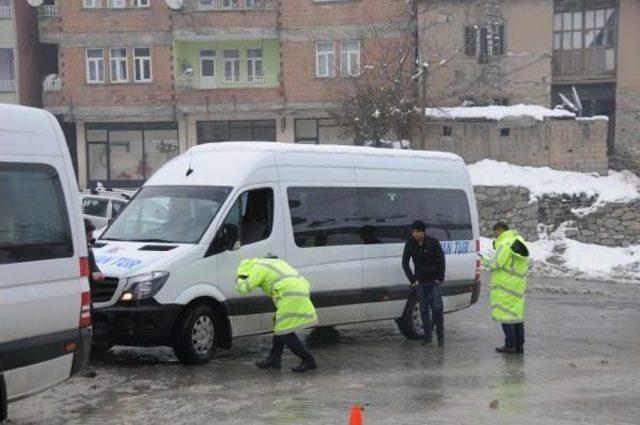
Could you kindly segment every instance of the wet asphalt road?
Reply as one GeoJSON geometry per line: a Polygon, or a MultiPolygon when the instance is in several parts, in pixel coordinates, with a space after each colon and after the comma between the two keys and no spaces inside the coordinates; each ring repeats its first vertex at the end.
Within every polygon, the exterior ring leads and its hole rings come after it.
{"type": "Polygon", "coordinates": [[[445,316],[447,345],[442,349],[435,346],[422,347],[418,341],[405,341],[392,321],[342,327],[340,341],[314,348],[320,367],[317,371],[300,376],[288,371],[296,362],[290,355],[285,357],[282,372],[266,372],[255,369],[253,362],[267,353],[269,339],[264,336],[237,340],[232,351],[221,351],[214,362],[201,367],[185,367],[176,362],[169,351],[164,349],[147,350],[118,348],[95,364],[97,378],[77,377],[38,396],[10,405],[10,424],[223,424],[346,424],[350,404],[365,404],[364,424],[640,424],[640,287],[582,282],[533,279],[530,286],[526,352],[525,356],[502,356],[492,350],[502,342],[501,330],[489,319],[486,290],[480,302],[469,309],[445,316]]]}

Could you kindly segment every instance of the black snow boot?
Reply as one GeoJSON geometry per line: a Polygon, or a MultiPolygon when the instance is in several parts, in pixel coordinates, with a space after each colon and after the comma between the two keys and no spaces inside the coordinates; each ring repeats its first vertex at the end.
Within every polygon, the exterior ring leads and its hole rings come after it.
{"type": "Polygon", "coordinates": [[[308,371],[309,370],[313,370],[317,368],[317,366],[316,362],[314,358],[310,356],[303,359],[301,363],[297,366],[291,369],[293,373],[303,373],[308,371]]]}
{"type": "Polygon", "coordinates": [[[281,369],[281,361],[278,359],[273,359],[275,358],[267,357],[269,358],[256,362],[255,364],[258,368],[263,369],[281,369]]]}

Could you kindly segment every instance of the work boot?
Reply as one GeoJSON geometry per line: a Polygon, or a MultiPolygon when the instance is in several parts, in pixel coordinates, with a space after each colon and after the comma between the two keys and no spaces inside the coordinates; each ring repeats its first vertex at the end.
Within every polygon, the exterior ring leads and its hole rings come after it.
{"type": "Polygon", "coordinates": [[[517,350],[516,350],[518,354],[524,354],[524,350],[523,346],[521,346],[517,347],[517,350]]]}
{"type": "Polygon", "coordinates": [[[312,357],[308,357],[303,359],[299,365],[291,369],[292,372],[297,373],[303,373],[309,370],[313,370],[317,368],[317,365],[314,358],[312,357]]]}
{"type": "Polygon", "coordinates": [[[517,352],[517,349],[513,347],[509,347],[503,346],[505,347],[499,347],[495,349],[496,351],[496,352],[504,354],[512,354],[517,352]]]}
{"type": "Polygon", "coordinates": [[[432,343],[432,339],[424,339],[421,345],[424,346],[428,345],[432,343]]]}
{"type": "Polygon", "coordinates": [[[269,358],[259,361],[258,360],[255,364],[258,368],[263,369],[274,369],[278,370],[281,369],[281,361],[269,357],[269,358]]]}
{"type": "Polygon", "coordinates": [[[438,345],[439,347],[443,347],[444,345],[444,338],[443,336],[438,338],[438,345]]]}

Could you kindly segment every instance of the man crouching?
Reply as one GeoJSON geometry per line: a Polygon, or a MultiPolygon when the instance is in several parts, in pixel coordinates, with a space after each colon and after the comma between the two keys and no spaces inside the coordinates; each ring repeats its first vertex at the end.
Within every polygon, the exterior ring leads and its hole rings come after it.
{"type": "Polygon", "coordinates": [[[257,258],[242,261],[237,270],[236,291],[241,294],[248,294],[254,289],[259,287],[268,296],[272,299],[276,307],[276,311],[274,319],[274,333],[272,349],[267,359],[257,362],[256,366],[262,369],[280,369],[284,345],[302,360],[298,366],[291,369],[294,373],[300,373],[317,368],[316,361],[297,336],[296,331],[311,327],[318,323],[317,315],[310,298],[310,285],[308,281],[296,272],[297,271],[284,261],[276,258],[257,258]]]}

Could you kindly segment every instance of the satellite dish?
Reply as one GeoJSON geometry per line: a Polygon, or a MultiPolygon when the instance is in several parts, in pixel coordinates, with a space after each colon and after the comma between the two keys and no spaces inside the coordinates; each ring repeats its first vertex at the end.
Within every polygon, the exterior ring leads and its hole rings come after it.
{"type": "Polygon", "coordinates": [[[169,8],[170,8],[174,10],[178,10],[182,8],[184,3],[184,0],[165,0],[165,2],[169,8]]]}
{"type": "Polygon", "coordinates": [[[30,5],[34,7],[38,7],[42,5],[44,1],[45,0],[27,0],[27,1],[30,5]]]}
{"type": "Polygon", "coordinates": [[[579,96],[576,88],[573,85],[572,90],[574,102],[574,103],[581,116],[581,114],[583,110],[583,106],[579,96]]]}

